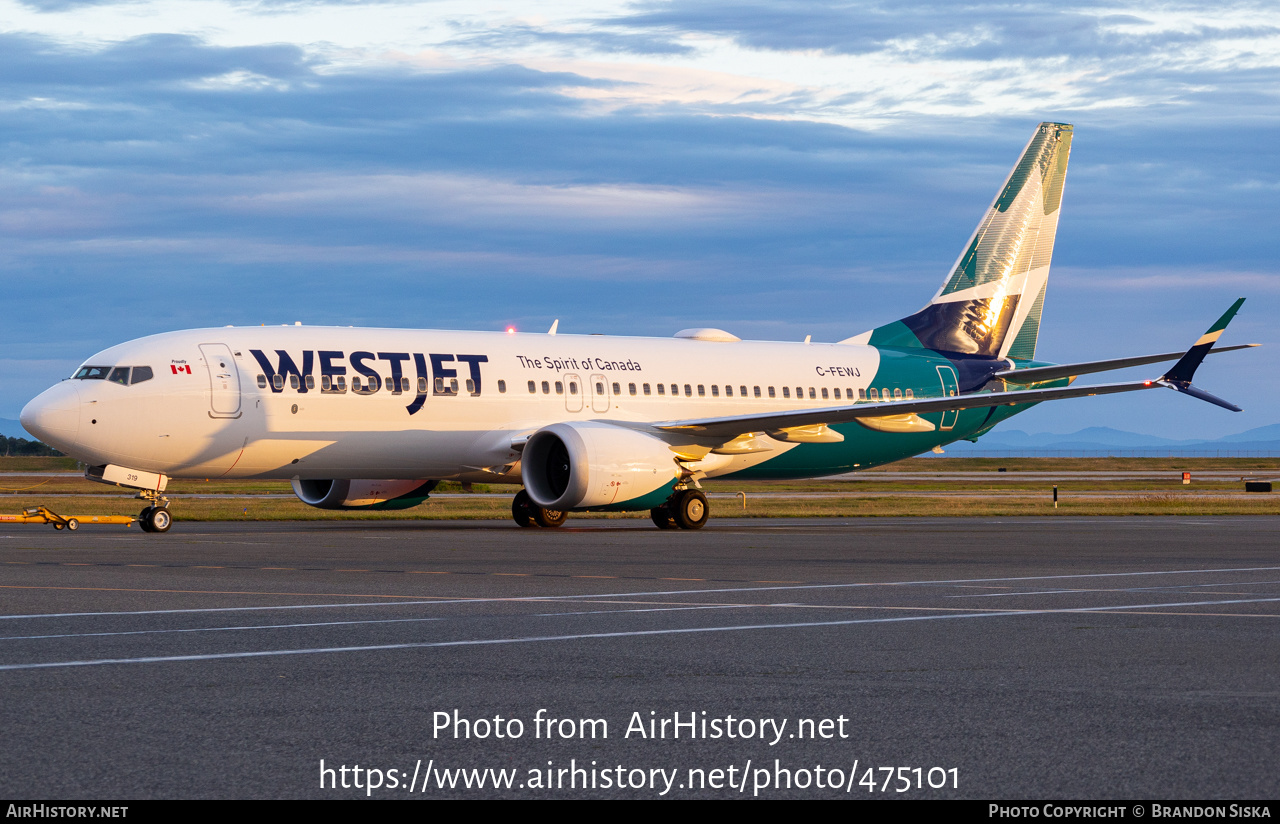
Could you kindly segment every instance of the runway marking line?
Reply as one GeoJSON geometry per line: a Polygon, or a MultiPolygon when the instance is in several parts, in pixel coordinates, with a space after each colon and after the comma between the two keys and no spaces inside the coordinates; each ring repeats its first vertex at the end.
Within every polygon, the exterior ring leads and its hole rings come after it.
{"type": "Polygon", "coordinates": [[[329,647],[129,658],[97,659],[0,665],[0,671],[125,664],[184,662],[351,652],[368,652],[582,640],[721,632],[736,632],[778,629],[795,629],[925,621],[1031,616],[1054,614],[1117,613],[1185,606],[1206,606],[1245,603],[1278,602],[1280,598],[1229,601],[1216,601],[1042,610],[1027,610],[844,620],[840,621],[739,625],[559,635],[424,642],[338,647],[329,647]]]}

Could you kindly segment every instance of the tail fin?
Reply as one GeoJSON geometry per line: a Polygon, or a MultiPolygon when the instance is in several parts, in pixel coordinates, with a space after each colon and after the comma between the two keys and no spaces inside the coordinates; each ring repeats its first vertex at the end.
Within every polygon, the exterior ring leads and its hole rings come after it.
{"type": "Polygon", "coordinates": [[[927,307],[912,315],[846,341],[886,346],[921,347],[946,352],[992,357],[1034,358],[1073,130],[1071,124],[1041,123],[941,288],[927,307]]]}

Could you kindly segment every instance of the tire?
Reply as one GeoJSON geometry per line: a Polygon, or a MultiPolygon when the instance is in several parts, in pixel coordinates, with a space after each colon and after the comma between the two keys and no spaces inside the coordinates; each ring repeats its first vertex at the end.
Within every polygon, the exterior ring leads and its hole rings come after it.
{"type": "Polygon", "coordinates": [[[73,531],[77,530],[79,526],[78,520],[74,518],[71,518],[67,520],[66,526],[68,530],[73,531]]]}
{"type": "Polygon", "coordinates": [[[521,489],[512,500],[512,518],[519,527],[526,528],[534,526],[533,515],[533,505],[527,490],[521,489]]]}
{"type": "Polygon", "coordinates": [[[533,517],[538,526],[545,528],[554,528],[563,525],[567,519],[568,511],[551,510],[541,507],[534,506],[533,511],[533,517]]]}
{"type": "Polygon", "coordinates": [[[171,527],[173,518],[167,509],[158,507],[151,510],[148,520],[150,527],[150,531],[156,533],[166,533],[171,527]]]}
{"type": "Polygon", "coordinates": [[[152,507],[147,507],[139,513],[137,520],[139,526],[142,531],[149,533],[154,531],[151,525],[150,518],[152,511],[152,507]]]}
{"type": "Polygon", "coordinates": [[[710,516],[706,497],[701,491],[694,489],[688,489],[677,494],[669,503],[676,525],[682,529],[693,530],[702,528],[710,516]]]}
{"type": "Polygon", "coordinates": [[[650,513],[653,523],[660,529],[668,530],[678,528],[670,508],[664,504],[664,505],[651,509],[650,513]]]}
{"type": "Polygon", "coordinates": [[[64,525],[59,523],[54,523],[54,528],[57,530],[62,530],[64,527],[64,525]]]}

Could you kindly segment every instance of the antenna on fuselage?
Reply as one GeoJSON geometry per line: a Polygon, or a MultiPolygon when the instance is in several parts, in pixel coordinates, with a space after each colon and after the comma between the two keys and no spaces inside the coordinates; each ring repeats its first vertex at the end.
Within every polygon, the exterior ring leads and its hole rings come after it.
{"type": "Polygon", "coordinates": [[[550,335],[556,335],[558,327],[559,319],[555,319],[547,334],[550,335]]]}

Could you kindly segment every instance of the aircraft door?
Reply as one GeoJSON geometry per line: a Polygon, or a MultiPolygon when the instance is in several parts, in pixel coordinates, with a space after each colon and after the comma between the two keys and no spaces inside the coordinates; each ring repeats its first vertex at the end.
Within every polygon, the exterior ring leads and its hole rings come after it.
{"type": "Polygon", "coordinates": [[[238,371],[230,348],[224,344],[200,344],[200,349],[209,375],[211,394],[210,416],[218,418],[236,418],[240,417],[241,393],[238,371]]]}
{"type": "Polygon", "coordinates": [[[608,381],[604,375],[600,374],[590,375],[590,382],[592,405],[593,411],[600,413],[608,412],[610,407],[610,401],[608,381]]]}
{"type": "MultiPolygon", "coordinates": [[[[941,383],[944,397],[954,397],[958,395],[958,380],[955,370],[950,366],[938,366],[937,369],[941,383]]],[[[958,418],[959,410],[948,410],[943,412],[939,428],[943,430],[952,430],[958,418]]]]}
{"type": "Polygon", "coordinates": [[[566,388],[565,400],[567,412],[580,412],[583,408],[583,396],[585,389],[579,376],[575,374],[566,374],[563,378],[566,388]]]}

